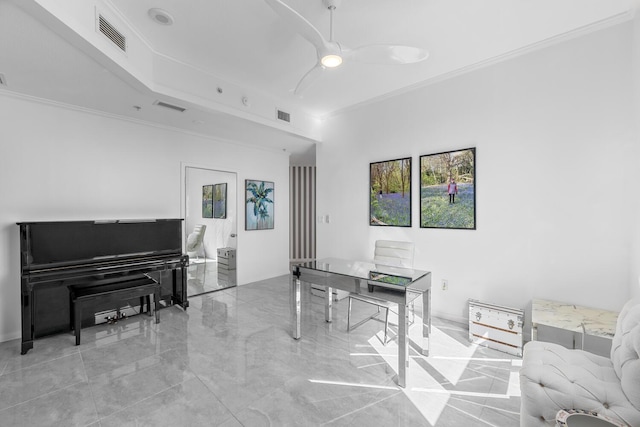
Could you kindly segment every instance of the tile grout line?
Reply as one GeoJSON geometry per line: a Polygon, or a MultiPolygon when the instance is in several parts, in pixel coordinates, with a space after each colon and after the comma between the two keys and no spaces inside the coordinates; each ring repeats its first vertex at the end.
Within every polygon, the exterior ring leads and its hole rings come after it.
{"type": "Polygon", "coordinates": [[[216,393],[208,387],[206,383],[202,381],[202,380],[198,374],[194,372],[195,377],[218,401],[229,413],[233,419],[234,419],[240,424],[243,426],[245,425],[239,420],[234,412],[222,402],[216,393]]]}
{"type": "Polygon", "coordinates": [[[479,417],[469,413],[461,409],[451,405],[447,403],[447,407],[448,407],[464,414],[486,425],[493,427],[500,427],[482,419],[482,418],[479,417]]]}
{"type": "MultiPolygon", "coordinates": [[[[144,402],[160,394],[179,386],[183,384],[187,381],[189,381],[189,379],[186,380],[168,387],[161,390],[141,400],[132,403],[132,404],[114,412],[104,417],[98,416],[98,421],[100,422],[105,419],[124,412],[131,408],[144,402]]],[[[148,367],[144,369],[149,369],[148,367]]]]}
{"type": "Polygon", "coordinates": [[[79,351],[80,356],[84,374],[91,395],[91,399],[93,403],[93,407],[95,415],[95,418],[98,423],[100,423],[100,416],[99,416],[95,397],[93,392],[93,388],[89,380],[88,374],[86,368],[86,367],[82,353],[82,351],[79,351]]]}
{"type": "Polygon", "coordinates": [[[332,419],[322,424],[325,425],[335,422],[348,416],[356,413],[371,407],[375,405],[377,405],[384,401],[389,399],[400,393],[401,392],[397,392],[375,402],[372,402],[362,407],[355,410],[353,410],[340,416],[332,419]]]}
{"type": "Polygon", "coordinates": [[[515,415],[519,415],[519,412],[516,412],[496,407],[497,406],[486,405],[486,403],[489,399],[489,397],[485,398],[484,402],[482,403],[478,403],[472,400],[469,400],[459,397],[451,395],[450,398],[451,400],[455,400],[466,403],[467,404],[479,406],[483,408],[484,410],[484,408],[495,409],[493,410],[504,412],[515,415]]]}
{"type": "MultiPolygon", "coordinates": [[[[1,375],[10,374],[14,373],[39,366],[48,363],[68,357],[80,354],[80,350],[76,349],[71,353],[55,357],[39,362],[11,371],[7,371],[9,363],[7,362],[3,370],[1,375]]],[[[20,355],[21,358],[25,355],[20,355]]],[[[35,351],[32,348],[31,351],[35,351]]]]}
{"type": "Polygon", "coordinates": [[[12,405],[0,410],[0,414],[5,411],[16,407],[33,401],[44,397],[61,391],[77,385],[82,383],[86,381],[87,383],[89,382],[85,380],[85,381],[80,381],[73,383],[61,388],[54,390],[48,392],[40,395],[12,405]]]}
{"type": "MultiPolygon", "coordinates": [[[[112,416],[116,414],[121,413],[135,406],[171,389],[178,386],[183,384],[190,379],[187,379],[176,384],[172,385],[160,390],[145,398],[135,402],[127,406],[104,417],[101,417],[97,412],[97,406],[94,398],[93,400],[96,411],[97,417],[99,422],[102,420],[112,416]]],[[[173,347],[162,352],[153,355],[148,357],[157,357],[162,358],[162,355],[173,350],[173,347]]],[[[153,368],[150,366],[143,369],[143,371],[153,368]]],[[[197,375],[195,372],[191,371],[196,379],[197,375]]],[[[87,378],[87,382],[91,385],[88,380],[87,378]]],[[[93,398],[93,391],[92,396],[93,398]]]]}

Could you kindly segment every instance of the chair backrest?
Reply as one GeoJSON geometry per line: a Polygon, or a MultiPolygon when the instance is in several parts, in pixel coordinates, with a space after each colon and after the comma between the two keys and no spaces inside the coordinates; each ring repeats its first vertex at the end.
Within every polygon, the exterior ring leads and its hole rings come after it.
{"type": "Polygon", "coordinates": [[[198,224],[196,225],[195,225],[193,233],[196,234],[199,243],[200,242],[203,240],[206,229],[206,225],[202,224],[198,224]]]}
{"type": "Polygon", "coordinates": [[[616,374],[620,380],[622,390],[629,401],[638,411],[640,408],[640,299],[634,299],[627,302],[621,311],[617,320],[616,327],[616,331],[612,342],[611,353],[611,360],[616,374]]]}
{"type": "Polygon", "coordinates": [[[203,242],[204,235],[206,230],[206,225],[202,224],[197,224],[194,228],[193,232],[189,234],[187,238],[187,242],[186,247],[187,251],[195,251],[203,242]]]}
{"type": "Polygon", "coordinates": [[[400,267],[411,268],[413,267],[414,252],[414,243],[410,242],[383,240],[377,240],[375,244],[374,261],[377,264],[400,267]]]}

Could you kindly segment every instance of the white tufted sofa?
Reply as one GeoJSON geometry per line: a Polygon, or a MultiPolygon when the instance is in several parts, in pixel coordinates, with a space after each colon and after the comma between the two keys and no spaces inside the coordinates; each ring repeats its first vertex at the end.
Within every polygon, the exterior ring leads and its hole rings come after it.
{"type": "Polygon", "coordinates": [[[640,427],[640,300],[631,300],[624,306],[619,315],[612,344],[610,359],[580,350],[570,350],[556,344],[534,341],[527,343],[524,348],[523,363],[520,373],[521,403],[520,426],[527,427],[554,426],[556,413],[562,409],[580,409],[594,411],[623,422],[632,427],[640,427]]]}

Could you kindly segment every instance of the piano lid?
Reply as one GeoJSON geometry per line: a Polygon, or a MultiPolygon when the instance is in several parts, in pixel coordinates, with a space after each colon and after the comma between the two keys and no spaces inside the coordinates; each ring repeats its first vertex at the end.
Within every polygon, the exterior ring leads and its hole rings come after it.
{"type": "Polygon", "coordinates": [[[182,254],[182,219],[159,219],[153,220],[76,221],[52,222],[20,222],[21,261],[24,270],[31,270],[46,267],[71,265],[87,262],[104,261],[129,257],[170,254],[182,254]]]}

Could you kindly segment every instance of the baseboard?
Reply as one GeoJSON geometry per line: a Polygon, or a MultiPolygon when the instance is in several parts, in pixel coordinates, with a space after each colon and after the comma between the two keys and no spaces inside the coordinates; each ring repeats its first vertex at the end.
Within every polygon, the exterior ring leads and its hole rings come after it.
{"type": "Polygon", "coordinates": [[[456,316],[449,313],[442,312],[437,310],[433,310],[432,306],[432,317],[434,317],[452,322],[460,324],[468,329],[468,318],[461,316],[456,316]]]}
{"type": "Polygon", "coordinates": [[[16,332],[5,334],[0,335],[0,343],[17,339],[21,338],[21,332],[19,331],[17,332],[16,332]]]}

